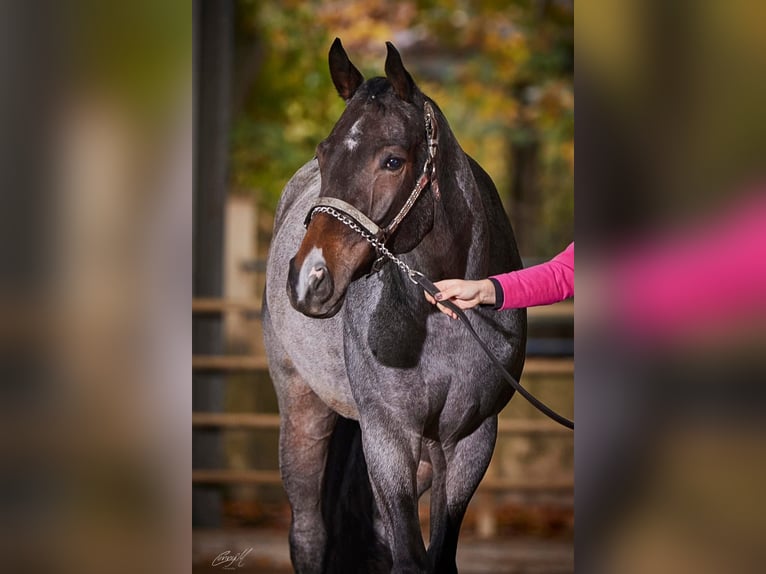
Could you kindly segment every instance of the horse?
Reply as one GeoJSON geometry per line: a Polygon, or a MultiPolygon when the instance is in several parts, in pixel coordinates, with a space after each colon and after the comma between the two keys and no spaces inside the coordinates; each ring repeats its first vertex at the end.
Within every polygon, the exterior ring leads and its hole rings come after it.
{"type": "MultiPolygon", "coordinates": [[[[460,323],[451,320],[426,301],[422,290],[404,270],[415,270],[435,279],[450,277],[480,278],[522,267],[513,232],[491,177],[463,151],[438,105],[419,89],[394,46],[388,41],[384,76],[365,80],[336,37],[329,51],[330,76],[346,107],[327,138],[317,145],[315,156],[296,172],[284,189],[276,211],[263,304],[263,324],[270,374],[277,394],[280,417],[279,459],[281,475],[291,509],[290,556],[296,573],[352,572],[455,573],[459,531],[468,505],[489,464],[497,437],[497,416],[514,394],[460,323]],[[430,531],[426,548],[419,520],[418,499],[430,487],[430,531]]],[[[518,379],[523,369],[526,340],[526,310],[471,310],[473,326],[510,373],[518,379]]]]}

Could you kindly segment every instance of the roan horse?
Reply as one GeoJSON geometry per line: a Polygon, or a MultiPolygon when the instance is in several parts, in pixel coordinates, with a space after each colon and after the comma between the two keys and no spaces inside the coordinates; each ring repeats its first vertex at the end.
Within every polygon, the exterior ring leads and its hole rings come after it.
{"type": "MultiPolygon", "coordinates": [[[[405,264],[435,279],[450,277],[478,278],[522,267],[512,231],[492,180],[480,166],[462,151],[438,106],[419,90],[392,44],[387,43],[386,76],[364,81],[337,38],[328,53],[331,79],[347,106],[328,137],[318,145],[315,158],[302,167],[287,184],[278,207],[268,262],[263,321],[270,368],[280,407],[280,469],[293,514],[290,533],[291,558],[296,572],[454,572],[459,530],[468,504],[488,466],[496,439],[498,414],[514,393],[462,326],[436,310],[398,264],[375,262],[382,245],[405,264]],[[430,540],[426,550],[418,518],[418,498],[430,487],[430,540]],[[360,233],[360,226],[377,235],[375,244],[360,233]]],[[[516,379],[523,369],[526,334],[526,310],[499,313],[479,307],[470,313],[476,330],[516,379]]]]}

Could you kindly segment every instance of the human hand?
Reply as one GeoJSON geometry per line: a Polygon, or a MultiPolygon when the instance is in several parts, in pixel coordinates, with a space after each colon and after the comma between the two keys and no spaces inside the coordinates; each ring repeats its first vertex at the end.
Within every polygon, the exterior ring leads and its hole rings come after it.
{"type": "Polygon", "coordinates": [[[440,301],[450,301],[462,309],[469,309],[481,304],[495,304],[495,287],[489,279],[477,280],[471,280],[449,279],[433,283],[439,290],[435,298],[424,292],[425,298],[431,303],[436,305],[441,312],[454,319],[458,319],[456,313],[438,303],[440,301]]]}

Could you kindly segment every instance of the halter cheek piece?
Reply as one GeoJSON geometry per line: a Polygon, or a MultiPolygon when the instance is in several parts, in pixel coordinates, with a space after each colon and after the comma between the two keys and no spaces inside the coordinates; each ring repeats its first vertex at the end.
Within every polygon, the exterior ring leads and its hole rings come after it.
{"type": "MultiPolygon", "coordinates": [[[[438,148],[438,142],[434,135],[433,123],[434,112],[430,103],[426,102],[424,106],[425,116],[425,126],[428,145],[428,156],[426,160],[420,177],[403,206],[386,227],[382,228],[354,206],[343,200],[331,197],[319,197],[312,205],[304,221],[304,226],[308,227],[315,213],[322,212],[333,214],[334,211],[350,218],[378,243],[382,245],[388,240],[411,210],[422,192],[430,182],[434,195],[438,200],[440,196],[435,171],[435,159],[438,148]]],[[[374,243],[375,248],[379,251],[378,246],[374,243]]]]}

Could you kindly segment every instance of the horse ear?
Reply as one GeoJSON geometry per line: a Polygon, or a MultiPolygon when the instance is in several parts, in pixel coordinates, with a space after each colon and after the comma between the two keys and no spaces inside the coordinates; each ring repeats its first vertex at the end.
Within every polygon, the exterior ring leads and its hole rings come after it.
{"type": "Polygon", "coordinates": [[[339,38],[336,37],[329,51],[329,66],[332,79],[338,93],[347,103],[364,80],[363,76],[351,62],[346,53],[339,38]]]}
{"type": "Polygon", "coordinates": [[[387,78],[392,85],[396,94],[401,99],[408,102],[412,102],[412,98],[415,87],[412,77],[404,67],[399,53],[391,42],[386,42],[387,50],[387,58],[385,64],[385,70],[387,78]]]}

